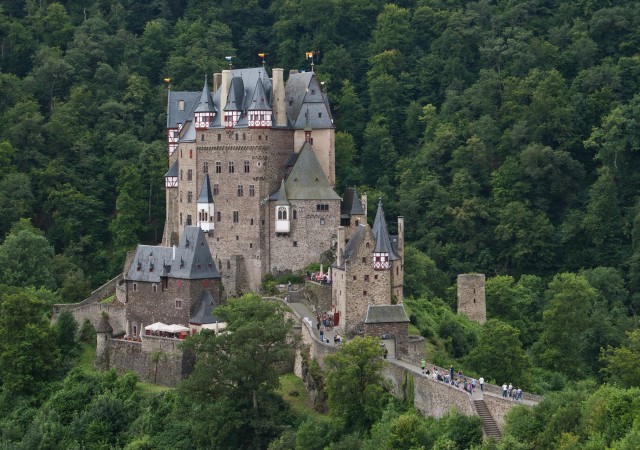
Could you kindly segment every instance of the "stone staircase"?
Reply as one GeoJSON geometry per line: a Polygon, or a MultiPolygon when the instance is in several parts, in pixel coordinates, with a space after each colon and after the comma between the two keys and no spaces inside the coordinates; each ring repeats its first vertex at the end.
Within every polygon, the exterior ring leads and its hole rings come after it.
{"type": "Polygon", "coordinates": [[[483,423],[483,428],[484,432],[487,437],[492,437],[498,440],[501,438],[501,433],[490,412],[485,403],[483,399],[474,399],[474,405],[476,410],[478,414],[482,419],[483,423]]]}

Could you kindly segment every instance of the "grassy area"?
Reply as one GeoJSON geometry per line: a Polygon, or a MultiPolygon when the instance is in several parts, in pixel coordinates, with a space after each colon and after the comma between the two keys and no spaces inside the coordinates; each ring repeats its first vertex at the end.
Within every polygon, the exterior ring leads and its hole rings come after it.
{"type": "Polygon", "coordinates": [[[101,303],[105,304],[109,304],[113,302],[114,301],[116,297],[115,294],[112,295],[102,300],[101,303]]]}
{"type": "Polygon", "coordinates": [[[314,410],[311,399],[303,384],[302,380],[292,373],[291,373],[280,376],[280,387],[278,391],[282,397],[290,406],[295,413],[301,416],[311,416],[315,419],[328,420],[328,418],[314,410]]]}
{"type": "Polygon", "coordinates": [[[85,372],[94,372],[95,347],[84,343],[81,346],[81,351],[80,356],[78,360],[77,366],[81,368],[85,372]]]}
{"type": "Polygon", "coordinates": [[[420,335],[420,331],[415,325],[411,324],[409,324],[408,330],[408,334],[411,335],[420,335]]]}
{"type": "Polygon", "coordinates": [[[140,394],[144,396],[150,396],[173,389],[169,387],[165,386],[157,385],[151,383],[139,381],[137,384],[137,388],[140,394]]]}

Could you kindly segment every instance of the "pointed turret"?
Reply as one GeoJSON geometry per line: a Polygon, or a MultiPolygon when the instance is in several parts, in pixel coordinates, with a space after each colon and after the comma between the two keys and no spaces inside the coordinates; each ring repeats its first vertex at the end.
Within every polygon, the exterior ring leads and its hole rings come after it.
{"type": "Polygon", "coordinates": [[[275,229],[276,233],[290,233],[290,204],[287,197],[285,182],[283,178],[277,195],[277,199],[275,203],[275,215],[276,219],[275,224],[275,229]]]}
{"type": "Polygon", "coordinates": [[[204,130],[208,129],[213,121],[217,111],[212,98],[211,93],[208,87],[207,77],[205,76],[204,86],[198,103],[194,112],[194,118],[196,130],[204,130]]]}
{"type": "Polygon", "coordinates": [[[232,78],[230,83],[227,100],[224,110],[224,119],[225,127],[229,128],[233,128],[240,118],[243,110],[244,94],[244,83],[242,77],[237,76],[232,78]]]}
{"type": "Polygon", "coordinates": [[[176,161],[165,175],[165,188],[178,188],[178,176],[179,172],[178,167],[178,161],[176,161]]]}
{"type": "Polygon", "coordinates": [[[390,261],[399,259],[394,251],[388,231],[381,200],[380,199],[378,206],[376,216],[372,230],[376,241],[373,256],[373,266],[374,270],[386,270],[390,268],[390,261]]]}
{"type": "Polygon", "coordinates": [[[253,128],[264,127],[272,127],[272,109],[269,100],[265,91],[261,76],[260,76],[257,81],[253,94],[252,100],[247,109],[248,115],[248,125],[253,128]]]}
{"type": "Polygon", "coordinates": [[[210,185],[209,175],[205,174],[204,180],[202,186],[197,202],[198,218],[197,225],[205,232],[213,231],[214,227],[214,221],[215,207],[210,185]]]}

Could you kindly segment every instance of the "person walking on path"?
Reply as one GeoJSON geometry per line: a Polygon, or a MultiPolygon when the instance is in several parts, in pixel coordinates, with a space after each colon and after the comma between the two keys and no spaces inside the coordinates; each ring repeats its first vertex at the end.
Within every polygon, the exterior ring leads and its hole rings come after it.
{"type": "Polygon", "coordinates": [[[483,392],[484,381],[485,381],[483,377],[481,377],[480,376],[479,381],[481,392],[483,392]]]}
{"type": "Polygon", "coordinates": [[[320,338],[323,343],[324,343],[324,328],[321,328],[319,332],[320,334],[320,338]]]}
{"type": "Polygon", "coordinates": [[[451,365],[450,368],[450,379],[453,379],[454,377],[455,370],[454,369],[453,365],[451,365]]]}
{"type": "Polygon", "coordinates": [[[421,364],[422,374],[424,374],[425,373],[426,363],[425,359],[423,359],[421,360],[421,364]]]}
{"type": "Polygon", "coordinates": [[[507,392],[508,388],[506,383],[504,383],[502,387],[502,395],[505,399],[507,396],[507,392]]]}

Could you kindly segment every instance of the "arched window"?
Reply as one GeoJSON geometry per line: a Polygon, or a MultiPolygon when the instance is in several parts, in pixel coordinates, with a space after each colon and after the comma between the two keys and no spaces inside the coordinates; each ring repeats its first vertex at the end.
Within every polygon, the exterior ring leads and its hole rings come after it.
{"type": "Polygon", "coordinates": [[[295,209],[293,209],[293,220],[297,220],[297,210],[295,209]]]}
{"type": "Polygon", "coordinates": [[[287,220],[287,208],[285,207],[279,207],[278,210],[278,220],[287,220]]]}

